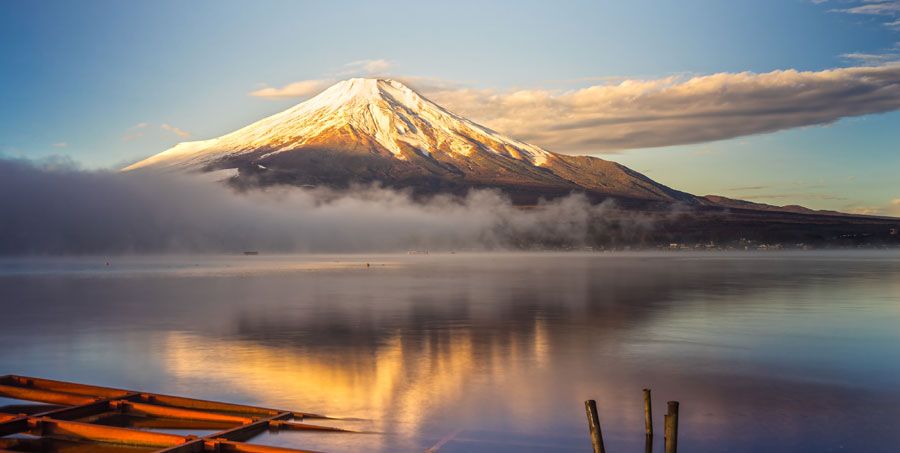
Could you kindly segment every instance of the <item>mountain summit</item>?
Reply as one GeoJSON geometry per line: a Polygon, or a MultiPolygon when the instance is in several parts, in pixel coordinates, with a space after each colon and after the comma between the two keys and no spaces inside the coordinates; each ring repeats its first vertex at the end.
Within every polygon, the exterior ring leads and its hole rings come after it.
{"type": "Polygon", "coordinates": [[[353,183],[380,182],[389,187],[409,187],[422,192],[461,192],[471,188],[498,188],[526,203],[542,196],[558,196],[577,190],[594,195],[640,200],[696,202],[696,197],[669,188],[619,164],[597,158],[557,154],[505,136],[442,108],[397,80],[355,78],[339,82],[307,101],[233,132],[214,139],[181,143],[166,151],[126,167],[124,171],[143,169],[172,169],[204,172],[229,169],[238,170],[231,182],[241,185],[281,184],[343,186],[353,183]]]}

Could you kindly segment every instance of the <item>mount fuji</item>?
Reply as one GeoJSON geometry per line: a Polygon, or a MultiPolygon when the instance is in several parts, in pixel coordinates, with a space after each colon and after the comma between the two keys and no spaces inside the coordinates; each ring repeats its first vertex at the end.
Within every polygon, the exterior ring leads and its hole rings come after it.
{"type": "Polygon", "coordinates": [[[849,245],[896,243],[897,219],[812,210],[799,206],[773,206],[712,195],[698,196],[672,189],[620,164],[593,157],[559,154],[510,138],[442,108],[396,80],[358,78],[341,81],[307,101],[218,138],[180,143],[168,150],[123,168],[125,172],[148,171],[206,173],[233,186],[242,189],[279,185],[342,188],[357,184],[378,183],[388,188],[409,189],[418,195],[445,193],[462,195],[471,189],[488,188],[503,191],[515,204],[526,205],[576,192],[585,194],[591,202],[614,199],[621,215],[629,216],[628,211],[639,211],[655,221],[653,241],[664,243],[690,241],[731,241],[741,247],[745,238],[763,241],[849,245]]]}
{"type": "Polygon", "coordinates": [[[204,172],[232,169],[233,176],[229,182],[240,186],[283,185],[344,187],[351,184],[378,182],[388,187],[409,188],[425,193],[462,193],[471,188],[493,188],[502,190],[518,202],[527,204],[540,198],[583,192],[597,199],[609,197],[623,200],[707,204],[706,200],[668,187],[622,165],[598,158],[558,154],[505,136],[442,108],[396,80],[355,78],[339,82],[309,100],[233,132],[214,139],[181,143],[166,151],[126,167],[124,171],[153,169],[204,172]]]}

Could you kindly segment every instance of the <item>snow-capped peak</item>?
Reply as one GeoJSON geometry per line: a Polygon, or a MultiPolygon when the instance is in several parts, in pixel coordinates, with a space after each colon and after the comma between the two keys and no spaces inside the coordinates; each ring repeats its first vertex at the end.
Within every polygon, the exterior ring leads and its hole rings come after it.
{"type": "Polygon", "coordinates": [[[377,78],[354,78],[338,82],[308,101],[301,104],[307,109],[327,108],[338,109],[352,103],[374,103],[388,95],[398,99],[402,99],[405,106],[420,106],[424,100],[415,92],[401,83],[391,79],[377,78]]]}
{"type": "Polygon", "coordinates": [[[267,155],[301,149],[308,144],[322,142],[322,137],[340,131],[351,131],[365,137],[387,150],[399,159],[406,159],[402,148],[409,146],[425,157],[436,153],[450,153],[460,158],[477,153],[494,153],[540,167],[554,155],[541,148],[511,139],[450,112],[428,100],[397,80],[378,78],[354,78],[336,83],[314,97],[293,107],[216,139],[181,143],[169,150],[125,168],[126,171],[146,167],[189,167],[202,166],[223,157],[250,152],[264,151],[267,155]]]}

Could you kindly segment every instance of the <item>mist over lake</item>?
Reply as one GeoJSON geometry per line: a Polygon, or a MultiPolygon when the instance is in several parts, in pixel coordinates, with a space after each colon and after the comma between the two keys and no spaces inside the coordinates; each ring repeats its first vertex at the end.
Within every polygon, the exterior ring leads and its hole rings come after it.
{"type": "MultiPolygon", "coordinates": [[[[644,444],[641,388],[652,387],[658,427],[668,399],[681,401],[680,442],[683,451],[725,452],[893,451],[900,437],[894,422],[900,418],[900,350],[900,256],[895,252],[670,253],[192,256],[25,258],[0,260],[0,311],[3,315],[1,362],[7,372],[322,413],[357,419],[333,424],[379,434],[329,435],[298,433],[267,434],[258,442],[328,451],[423,451],[440,443],[440,451],[585,451],[590,448],[582,401],[596,398],[608,451],[642,451],[644,444]]],[[[663,451],[660,435],[653,451],[663,451]]]]}

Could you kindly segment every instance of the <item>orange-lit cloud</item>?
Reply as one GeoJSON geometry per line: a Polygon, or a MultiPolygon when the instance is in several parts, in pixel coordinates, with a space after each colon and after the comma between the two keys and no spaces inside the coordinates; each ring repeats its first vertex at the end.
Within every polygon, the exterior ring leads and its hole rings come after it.
{"type": "Polygon", "coordinates": [[[392,63],[384,59],[367,59],[350,62],[344,65],[344,70],[339,73],[343,75],[358,74],[363,73],[368,75],[383,74],[393,67],[392,63]]]}
{"type": "Polygon", "coordinates": [[[144,136],[145,134],[145,129],[150,125],[146,122],[142,122],[130,127],[123,133],[122,140],[127,142],[135,140],[144,136]]]}
{"type": "MultiPolygon", "coordinates": [[[[142,138],[147,135],[148,131],[152,133],[151,127],[155,131],[155,126],[147,122],[142,122],[130,127],[123,133],[122,140],[128,142],[142,138]]],[[[190,137],[190,133],[178,127],[165,123],[159,125],[158,131],[170,132],[180,138],[186,138],[190,137]]]]}
{"type": "Polygon", "coordinates": [[[265,98],[297,98],[308,97],[317,93],[325,88],[331,82],[327,80],[303,80],[288,84],[280,88],[274,87],[265,87],[248,93],[253,96],[265,98]]]}
{"type": "Polygon", "coordinates": [[[188,138],[191,134],[184,130],[174,126],[164,123],[160,127],[164,130],[171,132],[181,138],[188,138]]]}
{"type": "Polygon", "coordinates": [[[555,151],[584,152],[605,151],[706,142],[805,126],[830,123],[844,117],[891,111],[900,108],[900,63],[873,67],[852,67],[814,72],[783,70],[766,73],[721,73],[684,79],[673,77],[651,80],[628,80],[615,84],[593,86],[577,90],[558,92],[543,89],[506,91],[463,89],[436,90],[427,94],[431,99],[453,111],[470,117],[500,131],[555,151]]]}

